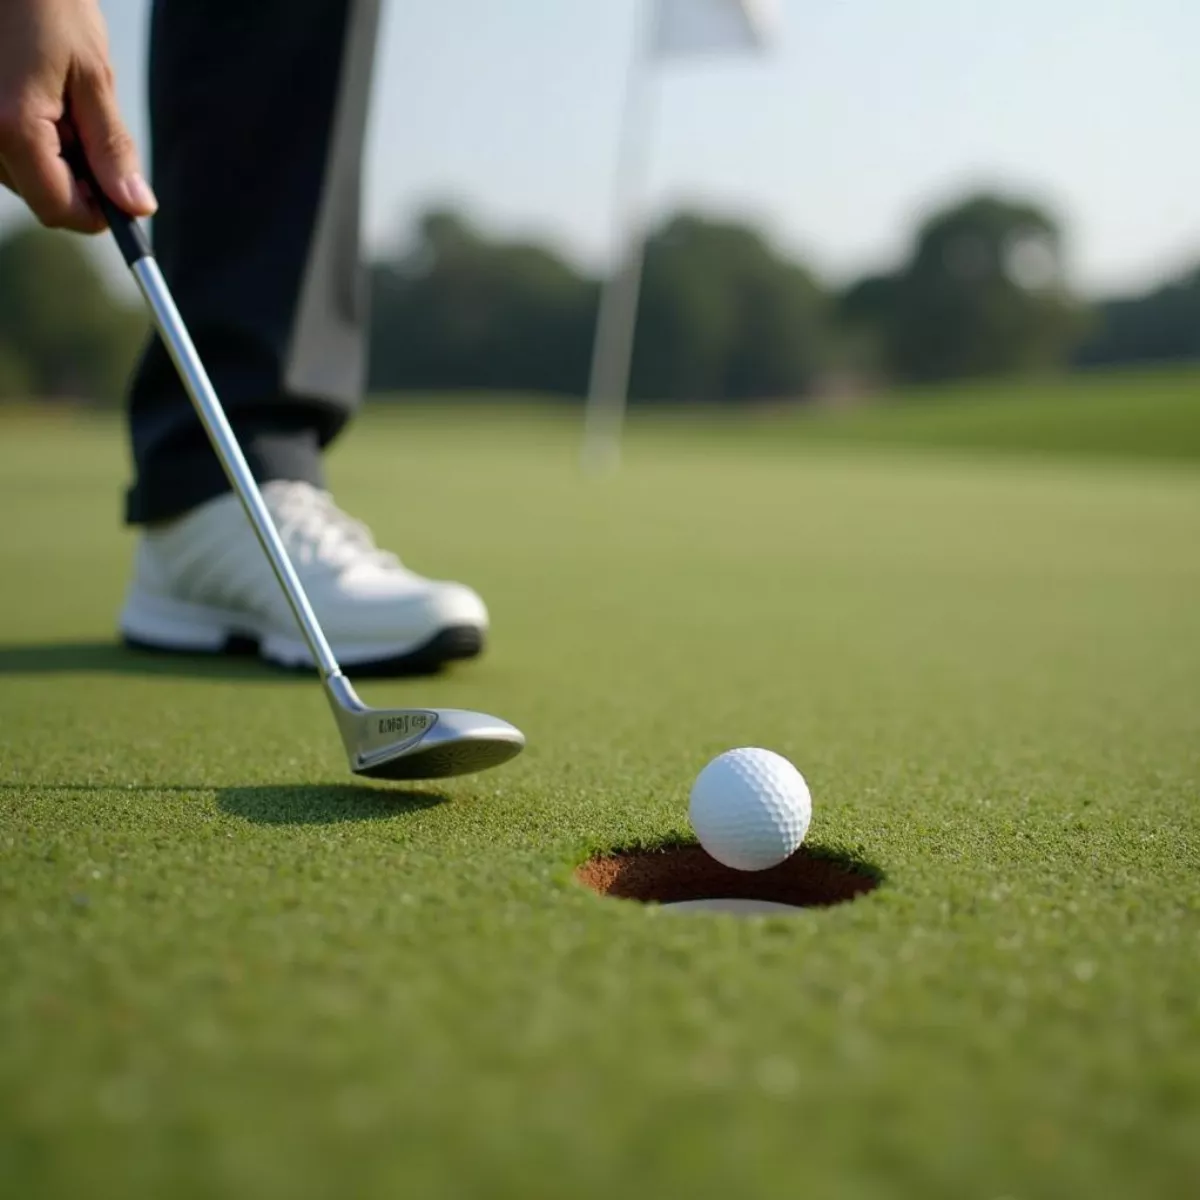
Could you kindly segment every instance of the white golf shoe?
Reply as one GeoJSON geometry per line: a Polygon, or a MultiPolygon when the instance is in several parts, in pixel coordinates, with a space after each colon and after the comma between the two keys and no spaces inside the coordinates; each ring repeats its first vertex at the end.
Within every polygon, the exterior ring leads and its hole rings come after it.
{"type": "MultiPolygon", "coordinates": [[[[488,629],[488,613],[478,594],[462,584],[430,580],[407,570],[396,557],[377,548],[368,528],[344,514],[326,493],[306,483],[275,481],[262,485],[263,498],[329,642],[342,665],[356,673],[396,674],[434,670],[446,661],[479,655],[488,629]]],[[[256,651],[263,659],[285,668],[312,668],[313,661],[281,589],[236,496],[229,494],[208,502],[175,522],[145,532],[137,550],[134,575],[120,618],[121,635],[130,646],[156,651],[211,654],[256,651]]]]}

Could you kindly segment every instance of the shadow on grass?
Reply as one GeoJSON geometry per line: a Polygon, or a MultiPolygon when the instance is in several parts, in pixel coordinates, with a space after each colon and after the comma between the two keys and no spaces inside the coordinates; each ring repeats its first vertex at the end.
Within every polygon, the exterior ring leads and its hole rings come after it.
{"type": "Polygon", "coordinates": [[[439,793],[410,790],[391,790],[356,784],[328,785],[263,786],[224,788],[218,789],[218,804],[223,811],[260,825],[298,825],[327,824],[384,819],[434,808],[448,802],[447,797],[439,793]]]}
{"type": "Polygon", "coordinates": [[[288,784],[214,788],[210,785],[96,785],[30,781],[24,783],[0,782],[0,793],[21,793],[142,794],[146,795],[181,794],[215,791],[219,808],[224,812],[256,824],[274,826],[328,824],[377,820],[413,814],[449,803],[448,797],[440,793],[405,789],[392,789],[356,784],[288,784]]]}
{"type": "MultiPolygon", "coordinates": [[[[313,667],[283,667],[262,661],[253,642],[235,644],[218,654],[159,651],[128,647],[114,640],[110,642],[68,642],[0,644],[0,676],[81,673],[131,676],[312,683],[319,676],[313,667]]],[[[347,668],[352,677],[397,681],[430,679],[442,675],[447,664],[438,657],[422,660],[416,655],[417,661],[396,660],[347,668]]]]}
{"type": "Polygon", "coordinates": [[[293,680],[311,680],[313,676],[269,668],[252,654],[223,656],[162,654],[127,648],[117,642],[79,642],[0,644],[0,676],[21,674],[38,675],[78,673],[137,676],[256,680],[273,682],[293,680]]]}

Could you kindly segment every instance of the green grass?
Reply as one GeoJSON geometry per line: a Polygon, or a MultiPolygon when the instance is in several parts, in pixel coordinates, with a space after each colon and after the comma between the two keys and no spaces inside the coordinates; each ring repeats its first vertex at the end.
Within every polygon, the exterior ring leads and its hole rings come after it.
{"type": "MultiPolygon", "coordinates": [[[[569,423],[559,418],[457,409],[370,414],[331,458],[337,494],[421,570],[471,580],[490,601],[496,632],[487,658],[433,681],[363,685],[368,701],[480,707],[513,719],[530,737],[527,755],[496,773],[409,791],[351,783],[318,690],[244,665],[161,664],[110,647],[133,541],[117,527],[126,455],[115,423],[36,420],[0,422],[0,1180],[12,1196],[339,1196],[1032,1198],[1186,1196],[1200,1173],[1200,814],[1200,472],[1108,458],[929,453],[899,412],[852,419],[893,423],[890,452],[808,436],[798,418],[669,438],[661,420],[634,421],[625,471],[612,480],[581,480],[569,423]],[[711,755],[738,744],[765,744],[793,758],[815,792],[812,843],[875,863],[887,880],[862,901],[791,920],[685,919],[576,888],[570,870],[588,850],[685,838],[688,783],[711,755]]],[[[1126,430],[1141,429],[1140,388],[1125,403],[1126,430]]]]}
{"type": "MultiPolygon", "coordinates": [[[[870,403],[838,408],[804,406],[789,413],[768,412],[762,422],[747,422],[735,416],[724,420],[701,419],[699,427],[719,430],[723,438],[775,444],[788,451],[797,441],[809,444],[890,447],[908,450],[959,450],[992,455],[1027,455],[1193,463],[1200,460],[1200,370],[1184,368],[1169,370],[1083,373],[1067,378],[902,390],[870,403]]],[[[662,424],[668,432],[676,423],[669,416],[641,421],[651,427],[662,424]]]]}

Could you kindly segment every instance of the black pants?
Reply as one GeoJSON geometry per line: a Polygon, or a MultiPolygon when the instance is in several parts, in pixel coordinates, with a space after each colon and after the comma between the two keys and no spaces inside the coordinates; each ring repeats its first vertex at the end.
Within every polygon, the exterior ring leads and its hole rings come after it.
{"type": "MultiPolygon", "coordinates": [[[[155,0],[150,41],[151,172],[161,208],[151,227],[156,255],[256,477],[321,481],[321,450],[341,431],[359,402],[366,373],[366,290],[358,246],[361,161],[380,0],[155,0]]],[[[130,393],[129,420],[135,478],[127,498],[126,521],[139,525],[166,520],[226,491],[225,477],[161,344],[155,338],[139,366],[130,393]]]]}

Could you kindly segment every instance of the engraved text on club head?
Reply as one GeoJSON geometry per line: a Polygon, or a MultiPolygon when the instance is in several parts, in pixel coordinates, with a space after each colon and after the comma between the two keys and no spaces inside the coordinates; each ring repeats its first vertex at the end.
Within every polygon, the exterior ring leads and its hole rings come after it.
{"type": "Polygon", "coordinates": [[[403,739],[425,733],[431,726],[434,720],[426,713],[404,713],[402,714],[388,715],[377,718],[377,732],[379,736],[396,737],[403,739]]]}

